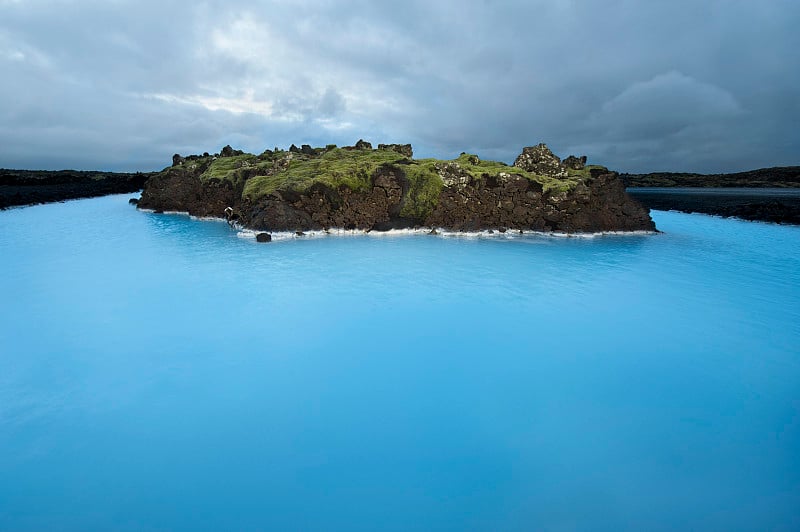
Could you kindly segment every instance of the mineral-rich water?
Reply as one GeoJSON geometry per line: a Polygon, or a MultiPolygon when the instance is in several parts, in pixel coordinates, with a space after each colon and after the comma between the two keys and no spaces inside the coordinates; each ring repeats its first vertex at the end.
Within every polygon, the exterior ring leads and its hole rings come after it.
{"type": "Polygon", "coordinates": [[[127,205],[127,195],[0,211],[0,530],[107,529],[305,529],[328,530],[425,529],[797,529],[800,525],[800,228],[663,212],[653,213],[661,235],[574,238],[508,235],[487,237],[413,236],[306,237],[259,245],[221,223],[140,212],[127,205]]]}

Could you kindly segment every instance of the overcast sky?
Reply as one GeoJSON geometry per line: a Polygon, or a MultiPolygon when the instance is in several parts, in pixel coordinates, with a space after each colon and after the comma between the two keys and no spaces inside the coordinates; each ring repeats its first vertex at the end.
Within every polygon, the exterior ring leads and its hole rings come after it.
{"type": "Polygon", "coordinates": [[[800,163],[800,0],[560,0],[507,2],[434,0],[395,2],[294,1],[242,2],[0,0],[0,168],[150,170],[170,165],[172,153],[216,152],[226,144],[255,153],[293,143],[352,145],[356,140],[413,143],[416,156],[454,157],[464,150],[510,163],[524,146],[545,142],[561,157],[574,153],[621,171],[731,171],[800,163]]]}

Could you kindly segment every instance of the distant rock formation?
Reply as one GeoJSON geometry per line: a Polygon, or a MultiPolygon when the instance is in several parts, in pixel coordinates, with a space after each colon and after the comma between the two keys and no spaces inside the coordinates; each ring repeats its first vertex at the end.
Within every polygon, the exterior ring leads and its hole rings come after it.
{"type": "Polygon", "coordinates": [[[72,199],[101,196],[111,194],[139,192],[152,173],[121,173],[65,170],[57,171],[39,171],[0,169],[0,210],[8,207],[60,201],[72,199]]]}

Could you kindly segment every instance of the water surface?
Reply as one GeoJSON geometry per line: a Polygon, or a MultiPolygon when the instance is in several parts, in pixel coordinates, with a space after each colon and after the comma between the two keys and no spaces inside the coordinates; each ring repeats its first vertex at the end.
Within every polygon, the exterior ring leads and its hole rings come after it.
{"type": "Polygon", "coordinates": [[[334,237],[259,244],[238,236],[223,223],[139,212],[127,205],[127,195],[0,211],[0,530],[83,529],[295,529],[340,530],[410,529],[798,529],[800,519],[800,228],[665,212],[653,213],[662,235],[585,238],[451,238],[427,236],[334,237]]]}

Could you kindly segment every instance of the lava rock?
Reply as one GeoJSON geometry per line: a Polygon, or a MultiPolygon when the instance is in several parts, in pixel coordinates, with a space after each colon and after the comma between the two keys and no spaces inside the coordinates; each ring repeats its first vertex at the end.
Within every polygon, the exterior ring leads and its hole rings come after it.
{"type": "Polygon", "coordinates": [[[541,143],[536,146],[523,148],[522,153],[517,157],[513,166],[520,168],[526,171],[545,176],[556,177],[567,177],[566,167],[556,155],[544,144],[541,143]]]}
{"type": "Polygon", "coordinates": [[[563,164],[566,168],[576,170],[581,170],[585,168],[587,160],[586,156],[577,157],[572,154],[563,160],[563,164]]]}
{"type": "Polygon", "coordinates": [[[362,139],[359,139],[355,145],[355,149],[364,150],[371,150],[373,145],[369,142],[362,139]]]}
{"type": "Polygon", "coordinates": [[[409,158],[413,158],[413,150],[411,144],[378,144],[378,150],[389,150],[394,151],[403,155],[409,158]]]}
{"type": "Polygon", "coordinates": [[[260,243],[267,243],[272,241],[272,237],[270,233],[262,232],[263,233],[258,233],[256,236],[256,241],[260,243]]]}

